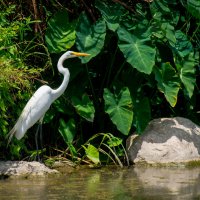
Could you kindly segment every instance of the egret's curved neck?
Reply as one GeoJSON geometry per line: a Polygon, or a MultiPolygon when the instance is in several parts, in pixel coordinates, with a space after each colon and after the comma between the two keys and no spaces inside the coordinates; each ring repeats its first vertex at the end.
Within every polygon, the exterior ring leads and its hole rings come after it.
{"type": "Polygon", "coordinates": [[[69,81],[70,75],[69,71],[68,69],[63,67],[63,64],[65,60],[66,59],[64,55],[62,55],[58,61],[57,67],[59,72],[62,74],[63,74],[64,78],[62,83],[57,89],[53,90],[53,94],[54,98],[53,96],[54,100],[55,100],[62,95],[67,87],[69,81]]]}

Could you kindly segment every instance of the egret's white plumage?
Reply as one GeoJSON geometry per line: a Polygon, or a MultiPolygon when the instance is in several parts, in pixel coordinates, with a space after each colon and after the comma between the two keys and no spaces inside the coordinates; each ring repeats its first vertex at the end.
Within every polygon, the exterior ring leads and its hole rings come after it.
{"type": "Polygon", "coordinates": [[[62,95],[67,87],[69,80],[70,74],[68,69],[63,67],[63,63],[66,59],[79,56],[88,56],[89,54],[73,52],[74,51],[68,51],[62,55],[58,61],[57,68],[58,66],[58,70],[64,77],[62,84],[56,89],[55,90],[46,85],[40,87],[33,95],[26,105],[16,123],[8,135],[9,136],[8,143],[9,143],[14,135],[19,140],[24,136],[27,130],[31,127],[38,121],[42,120],[45,114],[49,108],[52,103],[61,95],[62,95]]]}

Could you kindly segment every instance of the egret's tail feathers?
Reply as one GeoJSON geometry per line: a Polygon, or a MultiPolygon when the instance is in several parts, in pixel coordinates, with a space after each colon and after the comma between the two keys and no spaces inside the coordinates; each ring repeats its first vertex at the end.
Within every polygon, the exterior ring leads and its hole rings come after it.
{"type": "Polygon", "coordinates": [[[13,129],[9,132],[7,136],[8,140],[7,145],[8,146],[11,141],[13,137],[16,133],[16,130],[14,126],[13,129]]]}
{"type": "Polygon", "coordinates": [[[12,129],[8,134],[7,136],[8,140],[8,144],[10,143],[14,135],[19,141],[22,137],[23,137],[27,130],[25,126],[23,126],[23,119],[24,118],[20,117],[12,129]]]}

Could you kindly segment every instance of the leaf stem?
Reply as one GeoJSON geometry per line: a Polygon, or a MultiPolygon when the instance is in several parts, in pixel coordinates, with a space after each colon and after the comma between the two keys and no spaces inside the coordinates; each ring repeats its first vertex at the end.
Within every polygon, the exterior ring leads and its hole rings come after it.
{"type": "Polygon", "coordinates": [[[113,55],[109,69],[107,79],[106,86],[108,86],[110,79],[111,74],[113,67],[116,55],[118,48],[118,46],[115,50],[114,55],[113,55]]]}
{"type": "Polygon", "coordinates": [[[91,90],[94,100],[95,110],[98,108],[99,102],[98,104],[98,99],[95,93],[93,85],[89,75],[89,72],[87,64],[84,66],[86,66],[87,78],[88,76],[89,83],[91,90]]]}
{"type": "Polygon", "coordinates": [[[190,39],[190,41],[192,41],[194,36],[195,36],[196,32],[200,31],[199,30],[200,23],[199,23],[196,29],[193,33],[190,39]]]}
{"type": "Polygon", "coordinates": [[[116,80],[124,66],[126,62],[127,61],[124,61],[117,72],[111,83],[112,86],[114,84],[112,83],[116,80]]]}

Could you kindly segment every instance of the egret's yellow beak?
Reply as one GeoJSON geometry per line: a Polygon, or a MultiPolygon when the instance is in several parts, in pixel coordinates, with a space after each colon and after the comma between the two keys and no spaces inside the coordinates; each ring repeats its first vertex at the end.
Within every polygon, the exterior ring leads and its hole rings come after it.
{"type": "Polygon", "coordinates": [[[78,56],[89,56],[91,54],[77,52],[72,52],[73,55],[78,56]]]}

